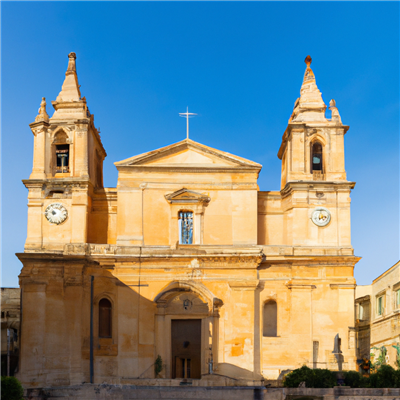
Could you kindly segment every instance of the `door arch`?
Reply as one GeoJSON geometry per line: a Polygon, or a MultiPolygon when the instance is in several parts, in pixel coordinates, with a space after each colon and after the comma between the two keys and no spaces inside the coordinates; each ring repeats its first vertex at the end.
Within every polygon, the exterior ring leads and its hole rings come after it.
{"type": "Polygon", "coordinates": [[[223,305],[222,301],[215,297],[204,285],[191,282],[172,282],[159,293],[154,300],[157,306],[155,326],[156,330],[156,354],[161,356],[165,368],[161,375],[166,378],[183,378],[188,377],[196,379],[208,373],[208,364],[211,359],[216,367],[218,360],[218,336],[219,308],[223,305]],[[188,338],[183,334],[175,334],[180,331],[179,325],[188,331],[188,338]],[[189,368],[191,376],[187,376],[189,368]],[[173,332],[177,338],[173,338],[173,332]]]}

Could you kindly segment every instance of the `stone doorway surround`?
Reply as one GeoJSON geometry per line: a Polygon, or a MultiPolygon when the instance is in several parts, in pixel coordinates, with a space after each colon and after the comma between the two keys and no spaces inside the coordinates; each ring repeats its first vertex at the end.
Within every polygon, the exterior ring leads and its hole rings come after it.
{"type": "Polygon", "coordinates": [[[222,301],[214,296],[201,282],[174,282],[170,284],[159,293],[154,300],[157,305],[156,319],[155,323],[156,343],[155,356],[160,355],[163,361],[163,370],[159,377],[171,379],[173,377],[172,340],[171,334],[172,324],[172,320],[201,320],[201,331],[200,368],[201,376],[208,374],[209,362],[213,360],[214,372],[218,367],[218,344],[219,308],[223,305],[222,301]]]}

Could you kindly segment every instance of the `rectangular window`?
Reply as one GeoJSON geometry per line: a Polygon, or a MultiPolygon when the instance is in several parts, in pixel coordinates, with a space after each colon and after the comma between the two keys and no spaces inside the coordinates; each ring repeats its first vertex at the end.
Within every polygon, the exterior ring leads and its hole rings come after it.
{"type": "Polygon", "coordinates": [[[188,212],[184,211],[186,212],[179,212],[179,244],[192,244],[193,242],[193,214],[192,212],[188,212]]]}
{"type": "Polygon", "coordinates": [[[363,320],[364,318],[363,319],[364,315],[364,308],[362,304],[359,304],[359,314],[358,318],[359,320],[363,320]]]}
{"type": "Polygon", "coordinates": [[[396,298],[395,305],[396,303],[396,308],[399,308],[400,306],[400,289],[398,289],[395,293],[396,298]]]}
{"type": "Polygon", "coordinates": [[[377,314],[378,316],[383,315],[384,310],[383,303],[383,296],[381,296],[377,298],[377,314]]]}

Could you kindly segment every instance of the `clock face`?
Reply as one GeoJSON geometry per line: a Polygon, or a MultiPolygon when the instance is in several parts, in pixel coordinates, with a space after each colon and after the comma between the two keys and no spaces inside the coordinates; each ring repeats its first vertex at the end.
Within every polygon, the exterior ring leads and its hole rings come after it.
{"type": "Polygon", "coordinates": [[[329,210],[324,207],[316,207],[312,213],[311,218],[314,224],[321,227],[326,225],[330,222],[331,218],[331,214],[329,210]]]}
{"type": "Polygon", "coordinates": [[[47,207],[45,211],[45,216],[48,221],[53,224],[57,224],[58,225],[62,223],[67,219],[68,213],[66,208],[60,203],[53,203],[48,206],[47,207]]]}

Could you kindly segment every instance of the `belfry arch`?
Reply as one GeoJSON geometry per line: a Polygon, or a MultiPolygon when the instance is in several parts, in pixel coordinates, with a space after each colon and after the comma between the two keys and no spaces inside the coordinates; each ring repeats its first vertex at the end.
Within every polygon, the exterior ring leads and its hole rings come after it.
{"type": "Polygon", "coordinates": [[[202,375],[207,374],[210,361],[216,368],[218,361],[218,350],[219,308],[224,304],[221,300],[215,297],[211,291],[199,282],[185,281],[187,282],[173,282],[166,286],[154,299],[157,306],[155,318],[155,330],[156,354],[161,356],[165,368],[161,374],[166,378],[189,378],[200,379],[202,375]]]}

